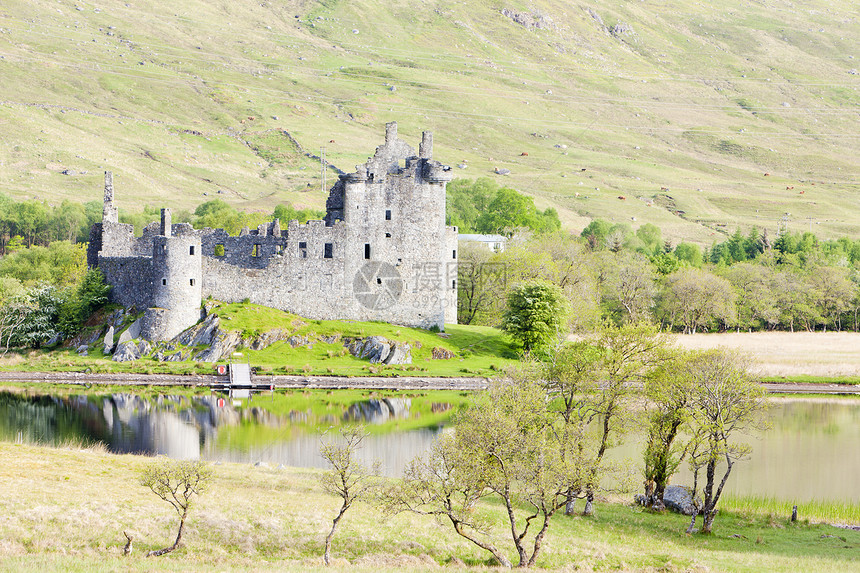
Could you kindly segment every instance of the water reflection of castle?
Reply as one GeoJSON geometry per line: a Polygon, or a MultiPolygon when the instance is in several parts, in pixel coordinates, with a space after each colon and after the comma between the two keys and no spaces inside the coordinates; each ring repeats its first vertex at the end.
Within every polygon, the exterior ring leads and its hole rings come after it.
{"type": "MultiPolygon", "coordinates": [[[[325,467],[319,454],[320,436],[312,431],[294,432],[296,425],[311,426],[326,420],[311,420],[306,413],[292,412],[287,416],[277,416],[258,407],[246,407],[238,410],[229,405],[218,407],[218,396],[193,397],[168,396],[146,399],[136,395],[119,393],[108,396],[25,396],[0,392],[0,438],[14,439],[20,430],[30,442],[57,443],[70,439],[105,442],[113,453],[137,453],[183,459],[203,459],[245,463],[263,462],[272,466],[325,467]],[[277,430],[263,445],[248,447],[234,446],[229,439],[218,439],[241,425],[244,429],[250,425],[284,430],[279,439],[277,430]]],[[[426,451],[438,438],[439,432],[435,428],[368,436],[358,456],[369,465],[379,460],[386,475],[398,475],[410,460],[426,451]]],[[[407,399],[387,398],[380,400],[373,399],[353,404],[343,412],[340,421],[376,424],[410,417],[411,402],[407,399]]],[[[333,431],[331,438],[337,440],[338,432],[333,431]]]]}

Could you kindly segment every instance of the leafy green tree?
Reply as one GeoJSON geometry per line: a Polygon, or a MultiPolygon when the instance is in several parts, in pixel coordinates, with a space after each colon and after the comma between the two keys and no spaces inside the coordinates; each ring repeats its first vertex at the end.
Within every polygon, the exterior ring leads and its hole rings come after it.
{"type": "Polygon", "coordinates": [[[98,309],[107,303],[111,286],[104,283],[104,277],[100,269],[90,269],[86,273],[73,294],[66,299],[61,307],[58,318],[58,329],[66,337],[73,336],[79,332],[88,318],[98,309]]]}
{"type": "Polygon", "coordinates": [[[672,274],[680,268],[682,263],[673,253],[660,253],[651,259],[651,262],[657,274],[664,276],[672,274]]]}
{"type": "Polygon", "coordinates": [[[542,351],[557,337],[565,331],[567,303],[560,288],[548,282],[539,280],[517,286],[509,293],[507,301],[507,310],[503,319],[502,328],[521,344],[525,352],[542,351]]]}
{"type": "Polygon", "coordinates": [[[666,277],[662,291],[660,307],[664,320],[669,322],[671,329],[676,323],[682,325],[684,333],[693,333],[715,321],[720,321],[726,325],[735,321],[736,313],[735,303],[736,295],[730,283],[725,279],[706,271],[689,267],[685,267],[666,277]]]}
{"type": "Polygon", "coordinates": [[[841,315],[851,307],[851,303],[857,292],[857,286],[850,280],[848,268],[821,266],[813,270],[809,275],[809,283],[811,287],[817,309],[824,320],[823,328],[825,332],[829,322],[837,330],[841,330],[841,315]]]}
{"type": "Polygon", "coordinates": [[[261,224],[270,220],[267,214],[261,212],[249,213],[239,211],[220,199],[213,199],[198,206],[194,213],[193,224],[194,228],[222,228],[232,235],[238,235],[244,227],[255,228],[261,224]]]}
{"type": "Polygon", "coordinates": [[[484,533],[492,527],[492,519],[478,513],[477,502],[492,495],[501,500],[506,514],[506,528],[510,533],[518,558],[518,567],[531,567],[536,564],[554,514],[564,506],[571,479],[579,472],[572,465],[577,457],[564,454],[557,429],[558,418],[547,410],[545,389],[531,377],[515,374],[513,381],[493,383],[488,392],[480,396],[472,407],[458,415],[455,420],[456,432],[450,438],[444,438],[427,459],[414,462],[406,469],[403,482],[386,492],[388,512],[409,511],[448,518],[457,533],[492,554],[502,566],[511,567],[511,562],[504,553],[487,540],[484,533]]]}
{"type": "Polygon", "coordinates": [[[663,495],[671,477],[680,465],[687,453],[687,442],[681,439],[681,433],[690,422],[693,394],[694,390],[689,373],[690,368],[695,368],[695,361],[698,355],[694,353],[676,351],[645,377],[644,394],[648,404],[648,432],[646,446],[643,454],[644,460],[645,494],[646,506],[658,509],[662,507],[663,495]]]}
{"type": "Polygon", "coordinates": [[[560,229],[560,220],[556,211],[551,209],[541,212],[536,209],[533,199],[521,194],[511,188],[500,188],[486,209],[476,220],[476,228],[479,233],[496,233],[511,236],[517,229],[524,228],[540,233],[555,231],[560,229]]]}
{"type": "Polygon", "coordinates": [[[81,228],[86,219],[85,207],[80,203],[63,200],[61,204],[53,209],[48,222],[49,234],[48,241],[63,240],[71,242],[77,242],[81,228]]]}
{"type": "Polygon", "coordinates": [[[561,450],[564,456],[575,456],[578,473],[571,476],[569,487],[565,495],[565,515],[573,515],[575,500],[584,494],[586,483],[593,473],[589,462],[597,456],[589,441],[596,433],[588,431],[589,425],[595,421],[594,396],[600,391],[601,371],[604,349],[588,341],[559,343],[548,353],[543,365],[542,378],[547,395],[551,400],[548,407],[550,412],[561,417],[562,425],[559,434],[561,450]]]}
{"type": "Polygon", "coordinates": [[[775,306],[779,311],[779,324],[793,332],[797,326],[810,330],[821,319],[810,300],[816,296],[807,278],[799,269],[792,267],[781,267],[785,269],[774,273],[771,286],[775,301],[775,306]]]}
{"type": "MultiPolygon", "coordinates": [[[[557,232],[517,239],[508,243],[508,247],[504,252],[495,254],[491,261],[504,271],[505,282],[512,286],[536,280],[543,280],[554,284],[561,288],[568,302],[570,326],[575,329],[588,330],[600,322],[601,273],[603,269],[594,258],[598,254],[588,251],[574,235],[563,232],[557,232]]],[[[502,291],[499,297],[503,305],[508,291],[502,291]]],[[[490,324],[500,324],[501,314],[499,320],[490,324]]]]}
{"type": "Polygon", "coordinates": [[[610,298],[617,303],[623,317],[628,321],[635,322],[649,319],[656,293],[655,276],[652,267],[646,257],[638,253],[622,253],[617,259],[618,268],[608,289],[610,298]]]}
{"type": "Polygon", "coordinates": [[[460,227],[460,232],[469,233],[477,233],[477,221],[481,214],[487,210],[490,202],[498,192],[499,186],[495,181],[489,178],[480,178],[475,181],[464,179],[454,179],[447,185],[446,224],[460,227]]]}
{"type": "Polygon", "coordinates": [[[773,287],[773,271],[767,267],[749,262],[743,262],[731,266],[724,270],[722,274],[733,286],[737,295],[736,303],[737,313],[737,328],[751,329],[759,327],[769,327],[778,323],[779,319],[779,310],[776,305],[776,300],[773,287]]]}
{"type": "Polygon", "coordinates": [[[646,321],[617,326],[607,322],[589,341],[602,350],[599,367],[601,382],[590,397],[589,411],[591,418],[599,426],[597,447],[591,467],[593,473],[587,476],[584,487],[587,502],[584,515],[592,515],[594,495],[600,485],[599,480],[605,454],[613,439],[623,434],[627,429],[632,410],[630,403],[633,397],[632,386],[642,384],[651,371],[666,359],[667,338],[660,334],[656,326],[646,321]]]}
{"type": "Polygon", "coordinates": [[[674,254],[679,261],[685,262],[691,266],[699,268],[703,265],[703,255],[701,249],[696,245],[691,243],[681,242],[675,247],[674,254]]]}
{"type": "Polygon", "coordinates": [[[5,338],[5,347],[18,346],[37,348],[58,335],[57,324],[60,310],[65,301],[65,294],[52,285],[42,284],[31,288],[22,295],[7,301],[0,310],[2,314],[0,330],[5,338]]]}
{"type": "Polygon", "coordinates": [[[23,236],[28,247],[33,245],[36,241],[38,236],[47,226],[48,210],[41,202],[33,200],[16,203],[13,211],[15,219],[15,233],[23,236]]]}
{"type": "Polygon", "coordinates": [[[486,537],[494,522],[479,509],[478,503],[492,493],[486,486],[476,460],[467,458],[454,434],[444,434],[423,456],[411,461],[404,470],[403,479],[392,483],[382,494],[382,506],[385,513],[392,514],[407,512],[434,517],[449,522],[453,527],[456,533],[492,555],[501,566],[508,568],[512,566],[508,556],[486,537]]]}
{"type": "Polygon", "coordinates": [[[325,216],[325,212],[308,208],[297,210],[289,203],[277,205],[271,217],[280,221],[282,228],[286,228],[289,221],[296,220],[300,223],[305,223],[309,220],[321,220],[325,216]]]}
{"type": "Polygon", "coordinates": [[[56,241],[45,247],[36,245],[30,248],[18,250],[0,259],[0,276],[13,277],[25,284],[31,285],[41,282],[46,282],[59,286],[67,286],[75,283],[84,275],[86,268],[86,252],[84,246],[80,244],[74,244],[67,241],[56,241]]]}
{"type": "Polygon", "coordinates": [[[594,219],[585,227],[581,233],[581,237],[585,239],[586,243],[591,250],[598,250],[604,248],[606,244],[606,239],[610,232],[612,225],[608,222],[602,219],[594,219]]]}
{"type": "Polygon", "coordinates": [[[136,234],[141,234],[143,228],[152,223],[160,222],[160,209],[148,205],[140,212],[133,212],[122,209],[119,210],[119,222],[133,225],[136,234]]]}
{"type": "Polygon", "coordinates": [[[4,276],[0,276],[0,305],[4,304],[7,301],[24,294],[25,289],[21,281],[13,277],[4,276]]]}
{"type": "Polygon", "coordinates": [[[659,227],[651,223],[647,223],[640,226],[636,231],[636,237],[642,242],[644,253],[650,256],[660,254],[663,250],[664,243],[662,237],[662,233],[659,227]]]}

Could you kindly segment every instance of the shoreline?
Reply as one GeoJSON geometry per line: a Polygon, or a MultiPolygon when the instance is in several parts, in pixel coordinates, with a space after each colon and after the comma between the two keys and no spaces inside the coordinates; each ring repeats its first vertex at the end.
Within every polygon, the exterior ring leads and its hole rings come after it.
{"type": "MultiPolygon", "coordinates": [[[[489,379],[481,377],[362,377],[328,376],[262,375],[255,376],[252,382],[254,386],[270,386],[275,389],[361,389],[384,390],[439,390],[476,391],[488,389],[489,379]]],[[[42,372],[0,371],[0,382],[39,382],[85,386],[100,385],[128,385],[173,387],[222,386],[229,383],[228,376],[194,374],[190,375],[128,373],[42,372]]],[[[805,394],[860,395],[860,385],[841,384],[780,382],[782,383],[760,383],[770,394],[805,394]]]]}

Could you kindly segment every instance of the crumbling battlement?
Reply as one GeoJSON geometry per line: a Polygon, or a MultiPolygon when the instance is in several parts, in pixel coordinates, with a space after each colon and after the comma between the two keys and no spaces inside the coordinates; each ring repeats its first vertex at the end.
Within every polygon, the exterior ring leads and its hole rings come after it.
{"type": "Polygon", "coordinates": [[[431,327],[456,322],[456,229],[445,226],[445,186],[451,178],[450,168],[432,159],[433,139],[429,131],[424,133],[417,153],[397,135],[397,123],[386,124],[386,141],[353,173],[341,175],[327,198],[325,220],[305,223],[273,221],[231,237],[224,229],[194,229],[188,224],[173,224],[169,209],[162,209],[161,221],[147,226],[140,237],[134,237],[133,227],[118,222],[112,175],[106,172],[103,220],[91,228],[88,265],[100,267],[112,289],[111,298],[115,303],[148,310],[142,322],[143,336],[151,340],[167,340],[199,320],[201,299],[207,297],[230,302],[246,300],[316,319],[378,320],[410,326],[431,327]]]}

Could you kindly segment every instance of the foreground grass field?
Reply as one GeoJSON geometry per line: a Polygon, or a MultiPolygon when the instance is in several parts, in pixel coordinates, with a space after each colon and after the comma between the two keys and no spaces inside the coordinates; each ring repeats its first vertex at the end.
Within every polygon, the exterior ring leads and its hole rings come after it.
{"type": "MultiPolygon", "coordinates": [[[[0,569],[10,571],[66,570],[71,571],[158,570],[209,571],[322,570],[322,541],[337,507],[337,500],[323,494],[318,483],[319,471],[224,464],[215,466],[212,486],[193,511],[182,548],[166,557],[146,559],[143,552],[166,545],[175,533],[176,519],[170,508],[137,483],[139,473],[152,458],[110,455],[99,450],[57,449],[0,442],[0,569]],[[131,557],[122,557],[123,530],[135,536],[135,550],[131,557]]],[[[638,508],[616,503],[599,503],[595,519],[558,517],[553,522],[539,566],[556,570],[841,571],[860,571],[860,532],[820,525],[790,524],[783,518],[725,512],[717,518],[714,535],[706,537],[683,535],[688,518],[671,514],[651,515],[638,508]]],[[[424,570],[463,562],[472,568],[487,567],[485,554],[455,535],[448,524],[406,515],[385,519],[370,506],[356,506],[344,519],[334,543],[335,570],[364,571],[424,570]]],[[[504,528],[498,527],[491,536],[496,543],[509,547],[504,528]]],[[[502,508],[490,505],[479,509],[500,519],[502,508]]]]}

